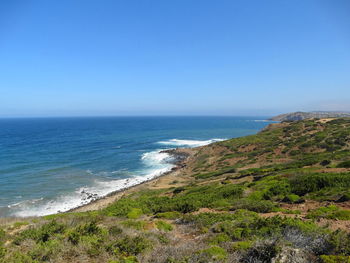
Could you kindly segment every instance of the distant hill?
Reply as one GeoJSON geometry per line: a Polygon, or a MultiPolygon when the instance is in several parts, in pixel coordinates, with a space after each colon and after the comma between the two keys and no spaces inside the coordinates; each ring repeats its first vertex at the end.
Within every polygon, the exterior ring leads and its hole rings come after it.
{"type": "Polygon", "coordinates": [[[277,121],[298,121],[307,119],[320,118],[335,118],[346,117],[350,117],[350,112],[339,112],[319,111],[315,111],[311,112],[296,112],[284,114],[279,115],[271,118],[270,120],[277,121]]]}

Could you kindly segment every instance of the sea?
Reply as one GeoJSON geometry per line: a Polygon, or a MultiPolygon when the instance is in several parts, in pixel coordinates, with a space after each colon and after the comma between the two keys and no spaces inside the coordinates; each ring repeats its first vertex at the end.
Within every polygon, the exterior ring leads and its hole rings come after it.
{"type": "Polygon", "coordinates": [[[173,168],[172,157],[161,150],[183,147],[196,147],[231,138],[255,134],[271,122],[265,117],[79,117],[69,118],[8,118],[0,119],[0,217],[22,217],[47,215],[66,211],[85,204],[111,193],[159,176],[173,168]]]}

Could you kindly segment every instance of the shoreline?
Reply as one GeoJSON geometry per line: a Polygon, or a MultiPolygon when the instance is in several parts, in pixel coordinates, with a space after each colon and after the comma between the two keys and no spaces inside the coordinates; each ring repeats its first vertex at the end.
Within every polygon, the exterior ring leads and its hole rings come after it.
{"type": "Polygon", "coordinates": [[[159,152],[164,153],[168,153],[175,161],[171,162],[174,166],[171,170],[147,180],[141,182],[137,184],[121,189],[112,192],[100,198],[93,200],[89,203],[70,209],[64,212],[59,212],[54,214],[60,214],[74,212],[81,212],[94,211],[102,209],[106,207],[122,197],[127,194],[136,191],[146,188],[164,188],[164,186],[171,187],[171,183],[165,183],[159,181],[167,181],[172,179],[176,179],[172,177],[178,177],[180,170],[183,170],[186,166],[186,161],[196,152],[196,148],[200,147],[193,148],[186,148],[166,149],[159,152]],[[154,186],[158,185],[158,187],[154,186]]]}

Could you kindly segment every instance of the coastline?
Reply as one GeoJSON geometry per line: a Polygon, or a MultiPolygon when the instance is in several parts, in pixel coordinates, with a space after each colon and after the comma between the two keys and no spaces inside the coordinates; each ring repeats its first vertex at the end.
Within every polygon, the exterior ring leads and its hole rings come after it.
{"type": "Polygon", "coordinates": [[[121,189],[110,193],[87,204],[82,205],[60,213],[79,212],[83,212],[99,210],[104,208],[121,198],[125,195],[138,191],[145,189],[155,189],[168,188],[174,186],[174,181],[178,181],[177,186],[181,185],[183,180],[187,180],[181,175],[184,171],[186,167],[186,161],[197,152],[198,147],[193,148],[178,148],[174,149],[162,150],[161,152],[167,153],[173,158],[173,162],[172,162],[175,166],[169,171],[159,175],[151,179],[143,181],[138,184],[121,189]]]}
{"type": "MultiPolygon", "coordinates": [[[[154,138],[150,140],[138,135],[139,130],[134,130],[131,136],[135,136],[135,141],[125,142],[121,139],[107,140],[105,147],[94,146],[96,133],[92,132],[92,140],[83,145],[79,139],[78,148],[69,150],[72,146],[68,143],[62,145],[62,151],[56,155],[52,155],[53,162],[41,164],[40,160],[45,157],[42,153],[34,154],[27,161],[31,166],[22,166],[16,163],[13,170],[8,173],[19,182],[11,181],[3,186],[6,191],[2,191],[0,213],[0,217],[37,217],[67,212],[98,201],[124,191],[139,184],[145,183],[156,178],[164,176],[175,166],[169,159],[169,154],[161,153],[162,150],[173,149],[177,147],[181,149],[205,146],[215,142],[238,136],[247,132],[243,128],[259,131],[259,127],[265,127],[265,123],[257,124],[250,118],[241,118],[234,117],[227,119],[217,118],[213,119],[223,128],[218,131],[216,127],[209,127],[206,119],[198,119],[199,127],[197,127],[197,121],[193,122],[192,118],[181,120],[187,127],[198,128],[199,135],[194,134],[194,130],[190,130],[182,135],[182,129],[179,133],[176,128],[165,124],[155,131],[154,138]],[[33,174],[33,170],[36,166],[41,167],[39,172],[33,174]],[[171,130],[169,137],[163,136],[164,131],[171,130]],[[36,184],[41,187],[31,187],[31,183],[36,184]],[[12,190],[8,194],[6,189],[12,190]],[[57,159],[57,164],[53,164],[57,159]],[[18,171],[19,176],[15,176],[18,171]]],[[[98,120],[105,129],[110,129],[113,120],[103,121],[98,120]]],[[[131,121],[127,119],[122,121],[118,119],[115,125],[124,125],[131,121]]],[[[128,130],[117,130],[123,134],[122,138],[129,138],[128,130]]],[[[79,137],[79,128],[75,129],[72,139],[79,137]]],[[[48,149],[48,153],[53,154],[55,148],[43,147],[48,149]]],[[[150,119],[141,123],[147,125],[154,120],[150,119]]],[[[83,120],[81,125],[90,125],[88,121],[83,120]]],[[[69,129],[68,124],[62,123],[64,129],[69,129]]],[[[50,142],[51,135],[47,134],[48,139],[46,143],[50,142]]],[[[14,149],[14,153],[21,152],[14,149]]]]}

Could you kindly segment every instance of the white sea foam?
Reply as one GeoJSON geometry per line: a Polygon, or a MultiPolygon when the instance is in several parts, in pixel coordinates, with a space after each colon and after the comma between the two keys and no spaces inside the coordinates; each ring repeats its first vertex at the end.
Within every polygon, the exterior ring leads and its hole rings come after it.
{"type": "Polygon", "coordinates": [[[169,163],[171,156],[158,150],[158,151],[147,152],[142,155],[141,159],[145,166],[145,169],[138,174],[140,175],[135,175],[128,178],[113,180],[104,180],[106,181],[96,180],[92,185],[79,188],[75,192],[60,196],[52,200],[36,199],[20,202],[7,207],[14,210],[13,215],[18,217],[41,216],[60,212],[64,212],[76,207],[90,203],[92,201],[105,196],[112,192],[124,189],[152,179],[161,175],[171,170],[174,166],[173,164],[169,163]]]}
{"type": "MultiPolygon", "coordinates": [[[[11,214],[19,217],[40,216],[62,212],[87,204],[95,200],[105,196],[112,192],[113,192],[127,188],[155,178],[171,170],[175,166],[171,162],[171,156],[161,150],[142,153],[141,159],[144,165],[144,169],[134,174],[127,175],[127,178],[112,180],[95,180],[91,185],[82,187],[77,189],[73,192],[61,195],[56,198],[49,200],[43,198],[23,201],[13,204],[7,207],[13,212],[11,214]]],[[[194,147],[203,146],[215,142],[224,140],[222,139],[200,140],[190,140],[170,139],[172,140],[158,142],[158,144],[169,146],[174,146],[178,147],[182,146],[187,147],[194,147]]],[[[87,170],[86,172],[93,176],[92,170],[87,170]]],[[[121,171],[114,171],[111,173],[117,173],[121,171]]]]}
{"type": "Polygon", "coordinates": [[[246,120],[246,121],[261,122],[265,122],[278,123],[279,121],[265,120],[261,120],[263,119],[259,120],[246,120]]]}
{"type": "Polygon", "coordinates": [[[225,139],[213,138],[215,139],[205,140],[188,140],[176,139],[172,139],[165,141],[159,141],[158,144],[173,146],[177,146],[178,147],[182,146],[193,147],[197,147],[206,145],[210,144],[214,142],[222,141],[225,139]]]}
{"type": "Polygon", "coordinates": [[[147,152],[143,154],[141,158],[147,166],[158,166],[167,163],[167,159],[168,161],[170,159],[170,155],[168,153],[162,152],[160,151],[162,150],[156,150],[158,151],[147,152]]]}

